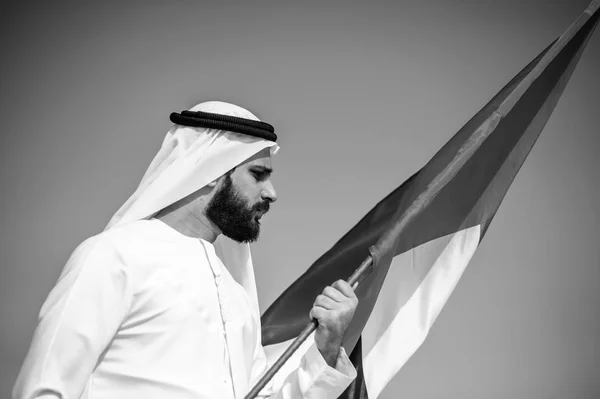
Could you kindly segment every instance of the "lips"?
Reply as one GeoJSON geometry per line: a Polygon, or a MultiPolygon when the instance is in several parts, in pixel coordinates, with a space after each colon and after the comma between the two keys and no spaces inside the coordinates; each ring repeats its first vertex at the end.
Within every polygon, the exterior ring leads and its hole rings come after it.
{"type": "Polygon", "coordinates": [[[266,213],[269,211],[269,204],[268,202],[264,202],[264,203],[255,204],[254,209],[257,215],[256,218],[259,219],[266,213]]]}

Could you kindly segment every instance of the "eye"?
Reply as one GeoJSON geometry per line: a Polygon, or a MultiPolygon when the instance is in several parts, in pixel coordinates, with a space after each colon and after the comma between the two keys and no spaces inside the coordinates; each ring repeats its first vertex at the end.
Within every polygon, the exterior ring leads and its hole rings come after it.
{"type": "Polygon", "coordinates": [[[265,176],[265,173],[261,172],[253,171],[252,174],[257,181],[261,181],[264,180],[265,176]]]}
{"type": "Polygon", "coordinates": [[[259,182],[265,181],[268,180],[271,175],[272,171],[271,169],[267,168],[251,168],[253,169],[249,169],[249,171],[255,179],[259,182]]]}

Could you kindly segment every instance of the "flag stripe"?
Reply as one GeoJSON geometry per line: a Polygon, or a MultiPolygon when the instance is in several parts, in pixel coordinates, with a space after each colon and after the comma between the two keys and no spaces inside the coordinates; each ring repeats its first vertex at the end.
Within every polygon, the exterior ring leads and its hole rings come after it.
{"type": "MultiPolygon", "coordinates": [[[[467,225],[481,219],[482,227],[481,237],[484,236],[496,212],[508,189],[507,181],[513,181],[548,120],[550,115],[556,106],[592,33],[594,28],[592,29],[568,64],[565,71],[556,83],[554,91],[548,94],[539,111],[529,124],[523,135],[508,156],[496,174],[496,178],[485,190],[474,207],[472,212],[467,219],[467,225]]],[[[591,21],[594,25],[598,23],[598,14],[595,21],[591,21]]]]}
{"type": "Polygon", "coordinates": [[[350,360],[353,364],[357,372],[357,377],[353,382],[343,393],[341,397],[348,399],[368,399],[369,395],[368,393],[363,370],[363,355],[361,338],[359,339],[354,349],[349,357],[350,360]]]}
{"type": "Polygon", "coordinates": [[[480,242],[480,226],[474,226],[449,236],[436,239],[395,257],[371,315],[363,331],[362,344],[365,383],[370,396],[375,399],[389,381],[414,353],[425,339],[430,329],[462,275],[480,242]],[[424,278],[419,275],[426,271],[424,278]],[[406,298],[408,292],[413,294],[406,298]],[[404,289],[408,285],[413,285],[404,289]]]}
{"type": "Polygon", "coordinates": [[[598,16],[590,18],[594,12],[598,10],[598,5],[595,0],[590,5],[566,31],[559,37],[554,45],[553,45],[527,77],[525,80],[520,83],[506,100],[498,107],[498,112],[502,115],[506,115],[520,99],[524,92],[528,89],[531,82],[537,79],[539,75],[546,72],[547,66],[551,63],[555,63],[559,53],[566,53],[563,51],[567,46],[580,45],[586,36],[591,33],[595,25],[594,19],[598,16]],[[579,40],[575,37],[579,35],[579,40]]]}

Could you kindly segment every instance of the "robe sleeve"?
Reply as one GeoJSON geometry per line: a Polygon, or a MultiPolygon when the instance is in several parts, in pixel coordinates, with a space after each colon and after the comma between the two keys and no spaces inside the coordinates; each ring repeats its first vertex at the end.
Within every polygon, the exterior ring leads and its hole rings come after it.
{"type": "MultiPolygon", "coordinates": [[[[338,398],[356,377],[357,373],[342,346],[334,369],[328,365],[315,345],[313,333],[307,340],[308,348],[300,360],[298,367],[292,370],[283,381],[283,383],[279,383],[274,379],[258,394],[258,398],[291,399],[301,398],[306,399],[329,398],[334,399],[338,398]]],[[[255,352],[255,360],[253,366],[250,390],[269,367],[265,351],[261,343],[261,335],[257,333],[258,337],[255,352]]],[[[280,371],[286,373],[286,363],[280,371]]],[[[291,358],[289,363],[293,364],[291,358]]]]}
{"type": "Polygon", "coordinates": [[[124,261],[111,243],[93,238],[86,241],[75,250],[64,268],[58,281],[50,293],[42,307],[30,347],[23,364],[13,390],[13,399],[53,398],[68,399],[75,399],[81,396],[100,357],[112,339],[127,314],[132,298],[132,279],[124,261]]]}

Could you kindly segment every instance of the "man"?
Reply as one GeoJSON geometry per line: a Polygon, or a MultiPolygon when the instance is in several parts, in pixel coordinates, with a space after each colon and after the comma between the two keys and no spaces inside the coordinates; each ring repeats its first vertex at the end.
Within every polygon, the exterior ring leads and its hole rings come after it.
{"type": "MultiPolygon", "coordinates": [[[[122,399],[147,398],[175,399],[218,398],[242,398],[267,369],[266,356],[261,345],[259,312],[249,243],[258,238],[261,218],[277,197],[271,181],[271,157],[278,149],[273,128],[243,108],[220,102],[207,102],[170,117],[175,123],[134,194],[114,216],[104,232],[85,241],[75,250],[42,308],[32,343],[13,391],[14,399],[47,398],[122,399]]],[[[341,340],[356,308],[357,299],[348,283],[337,281],[317,298],[310,315],[319,321],[313,345],[305,354],[298,368],[290,372],[282,386],[266,386],[261,395],[285,398],[337,398],[355,377],[356,373],[341,345],[341,340]]]]}

